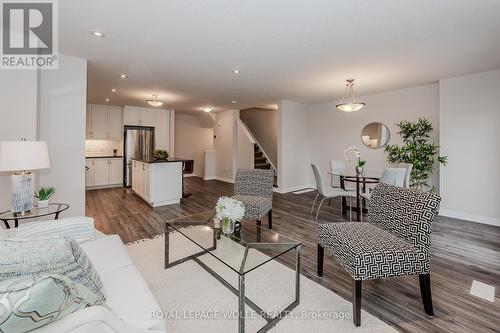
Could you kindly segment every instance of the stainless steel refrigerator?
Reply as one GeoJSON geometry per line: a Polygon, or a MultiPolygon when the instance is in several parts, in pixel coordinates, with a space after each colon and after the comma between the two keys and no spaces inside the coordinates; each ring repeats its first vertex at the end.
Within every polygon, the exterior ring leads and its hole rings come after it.
{"type": "Polygon", "coordinates": [[[154,127],[130,126],[125,126],[124,143],[124,186],[128,187],[132,186],[132,159],[134,159],[146,161],[153,160],[153,153],[155,145],[154,140],[154,127]]]}

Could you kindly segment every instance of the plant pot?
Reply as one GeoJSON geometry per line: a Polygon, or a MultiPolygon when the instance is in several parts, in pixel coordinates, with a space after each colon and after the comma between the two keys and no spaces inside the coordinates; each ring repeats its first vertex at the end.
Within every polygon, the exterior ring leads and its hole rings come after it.
{"type": "Polygon", "coordinates": [[[356,169],[355,167],[357,177],[361,177],[363,176],[364,168],[365,167],[356,166],[356,169]]]}
{"type": "Polygon", "coordinates": [[[44,208],[48,208],[49,200],[38,200],[37,208],[42,209],[44,208]]]}
{"type": "Polygon", "coordinates": [[[222,222],[222,232],[226,235],[231,235],[234,233],[235,227],[235,222],[231,220],[227,219],[224,219],[222,222]]]}

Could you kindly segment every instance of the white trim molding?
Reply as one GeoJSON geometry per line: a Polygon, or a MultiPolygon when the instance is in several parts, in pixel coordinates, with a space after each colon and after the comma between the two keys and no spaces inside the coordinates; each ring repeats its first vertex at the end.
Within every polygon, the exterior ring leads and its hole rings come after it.
{"type": "Polygon", "coordinates": [[[496,226],[500,226],[500,219],[472,214],[450,210],[440,209],[439,214],[441,216],[442,216],[459,219],[473,222],[478,223],[496,226]]]}
{"type": "Polygon", "coordinates": [[[307,189],[316,189],[316,186],[311,184],[305,184],[307,185],[296,186],[288,188],[283,189],[278,187],[276,188],[274,188],[274,192],[281,193],[281,194],[293,192],[300,190],[307,189]]]}

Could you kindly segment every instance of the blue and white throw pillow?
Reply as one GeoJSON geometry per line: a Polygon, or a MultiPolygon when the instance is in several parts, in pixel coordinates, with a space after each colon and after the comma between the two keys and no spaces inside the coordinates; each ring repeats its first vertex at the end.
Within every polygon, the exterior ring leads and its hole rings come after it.
{"type": "Polygon", "coordinates": [[[88,307],[102,304],[101,298],[81,284],[77,283],[62,275],[56,274],[54,275],[40,274],[21,278],[0,281],[0,332],[11,332],[22,333],[31,331],[44,326],[62,318],[78,310],[88,307]]]}
{"type": "Polygon", "coordinates": [[[7,238],[9,239],[0,239],[0,282],[2,281],[45,273],[63,275],[75,282],[82,284],[98,296],[100,301],[105,301],[104,289],[100,278],[92,263],[75,240],[67,237],[50,237],[48,238],[24,239],[7,238]]]}

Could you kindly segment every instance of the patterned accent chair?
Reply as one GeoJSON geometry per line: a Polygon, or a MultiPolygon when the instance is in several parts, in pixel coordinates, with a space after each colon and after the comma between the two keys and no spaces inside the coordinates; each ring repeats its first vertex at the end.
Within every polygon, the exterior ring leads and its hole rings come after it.
{"type": "Polygon", "coordinates": [[[374,188],[369,205],[369,222],[326,223],[318,226],[318,251],[317,264],[318,276],[323,276],[323,260],[325,248],[335,259],[353,278],[353,320],[356,327],[361,325],[361,293],[362,281],[366,280],[404,276],[419,275],[421,293],[426,314],[433,317],[433,311],[430,282],[430,260],[431,226],[439,209],[440,197],[434,193],[420,191],[413,189],[408,189],[381,183],[374,188]]]}
{"type": "Polygon", "coordinates": [[[245,219],[256,220],[258,225],[261,225],[262,216],[268,215],[268,221],[269,229],[272,229],[272,208],[273,186],[274,170],[258,169],[238,169],[236,175],[234,189],[234,194],[232,198],[239,200],[245,205],[245,219]]]}

